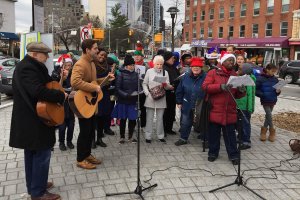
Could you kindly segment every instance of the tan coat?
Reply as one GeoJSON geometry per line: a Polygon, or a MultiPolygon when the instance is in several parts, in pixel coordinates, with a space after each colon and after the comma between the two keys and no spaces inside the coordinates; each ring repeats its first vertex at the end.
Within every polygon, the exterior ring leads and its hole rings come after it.
{"type": "Polygon", "coordinates": [[[98,86],[91,83],[92,81],[96,81],[96,68],[94,62],[92,62],[92,58],[88,55],[86,54],[82,54],[81,58],[76,62],[73,68],[71,78],[71,83],[72,87],[76,90],[82,90],[88,92],[95,92],[98,86]]]}

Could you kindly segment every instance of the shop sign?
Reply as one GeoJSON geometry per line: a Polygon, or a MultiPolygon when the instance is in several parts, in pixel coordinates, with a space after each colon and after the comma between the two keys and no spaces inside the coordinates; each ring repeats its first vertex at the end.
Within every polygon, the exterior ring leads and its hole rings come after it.
{"type": "Polygon", "coordinates": [[[207,45],[208,41],[206,40],[194,40],[191,42],[191,46],[194,47],[207,47],[207,45]]]}

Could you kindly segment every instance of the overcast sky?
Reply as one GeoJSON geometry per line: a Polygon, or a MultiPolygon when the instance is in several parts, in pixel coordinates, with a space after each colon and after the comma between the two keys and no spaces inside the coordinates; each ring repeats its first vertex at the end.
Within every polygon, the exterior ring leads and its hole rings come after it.
{"type": "MultiPolygon", "coordinates": [[[[16,32],[18,33],[29,32],[29,29],[32,23],[32,16],[31,11],[32,9],[31,4],[32,0],[17,0],[19,1],[15,4],[16,24],[16,32]]],[[[175,0],[171,0],[165,1],[167,0],[161,0],[161,2],[165,10],[165,14],[164,16],[166,21],[166,25],[171,25],[171,21],[170,14],[166,12],[169,7],[174,6],[174,4],[175,0]]],[[[182,29],[181,25],[183,18],[184,9],[184,5],[183,4],[179,7],[180,11],[178,19],[180,23],[179,24],[176,28],[180,30],[182,29]]],[[[83,4],[84,4],[86,9],[88,9],[88,0],[82,0],[83,4]]],[[[180,2],[184,2],[184,0],[179,0],[180,2]]]]}

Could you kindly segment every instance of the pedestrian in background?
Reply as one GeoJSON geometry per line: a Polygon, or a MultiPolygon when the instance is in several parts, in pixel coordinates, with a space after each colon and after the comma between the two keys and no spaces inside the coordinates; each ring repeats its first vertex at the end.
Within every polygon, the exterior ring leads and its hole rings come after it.
{"type": "Polygon", "coordinates": [[[272,119],[272,112],[277,101],[277,97],[281,92],[281,90],[277,89],[276,90],[273,86],[278,83],[278,79],[275,75],[278,69],[276,65],[270,63],[263,69],[263,73],[259,76],[257,77],[256,86],[256,96],[258,96],[265,111],[265,117],[264,124],[261,128],[260,139],[262,141],[266,141],[266,134],[269,128],[269,134],[268,140],[274,143],[276,135],[275,130],[272,119]]]}

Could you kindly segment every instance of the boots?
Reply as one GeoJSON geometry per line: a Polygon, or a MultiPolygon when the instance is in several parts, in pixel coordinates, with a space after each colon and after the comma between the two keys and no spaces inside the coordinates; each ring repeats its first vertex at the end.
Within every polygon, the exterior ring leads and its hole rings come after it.
{"type": "Polygon", "coordinates": [[[261,128],[260,139],[262,141],[266,141],[266,134],[268,130],[268,128],[262,126],[261,128]]]}
{"type": "Polygon", "coordinates": [[[269,130],[270,134],[268,138],[268,139],[270,142],[274,142],[275,141],[275,137],[276,133],[274,132],[276,132],[274,128],[270,128],[269,130]]]}
{"type": "Polygon", "coordinates": [[[102,138],[99,138],[98,136],[96,143],[96,145],[98,145],[102,147],[107,147],[107,144],[103,142],[102,138]]]}

